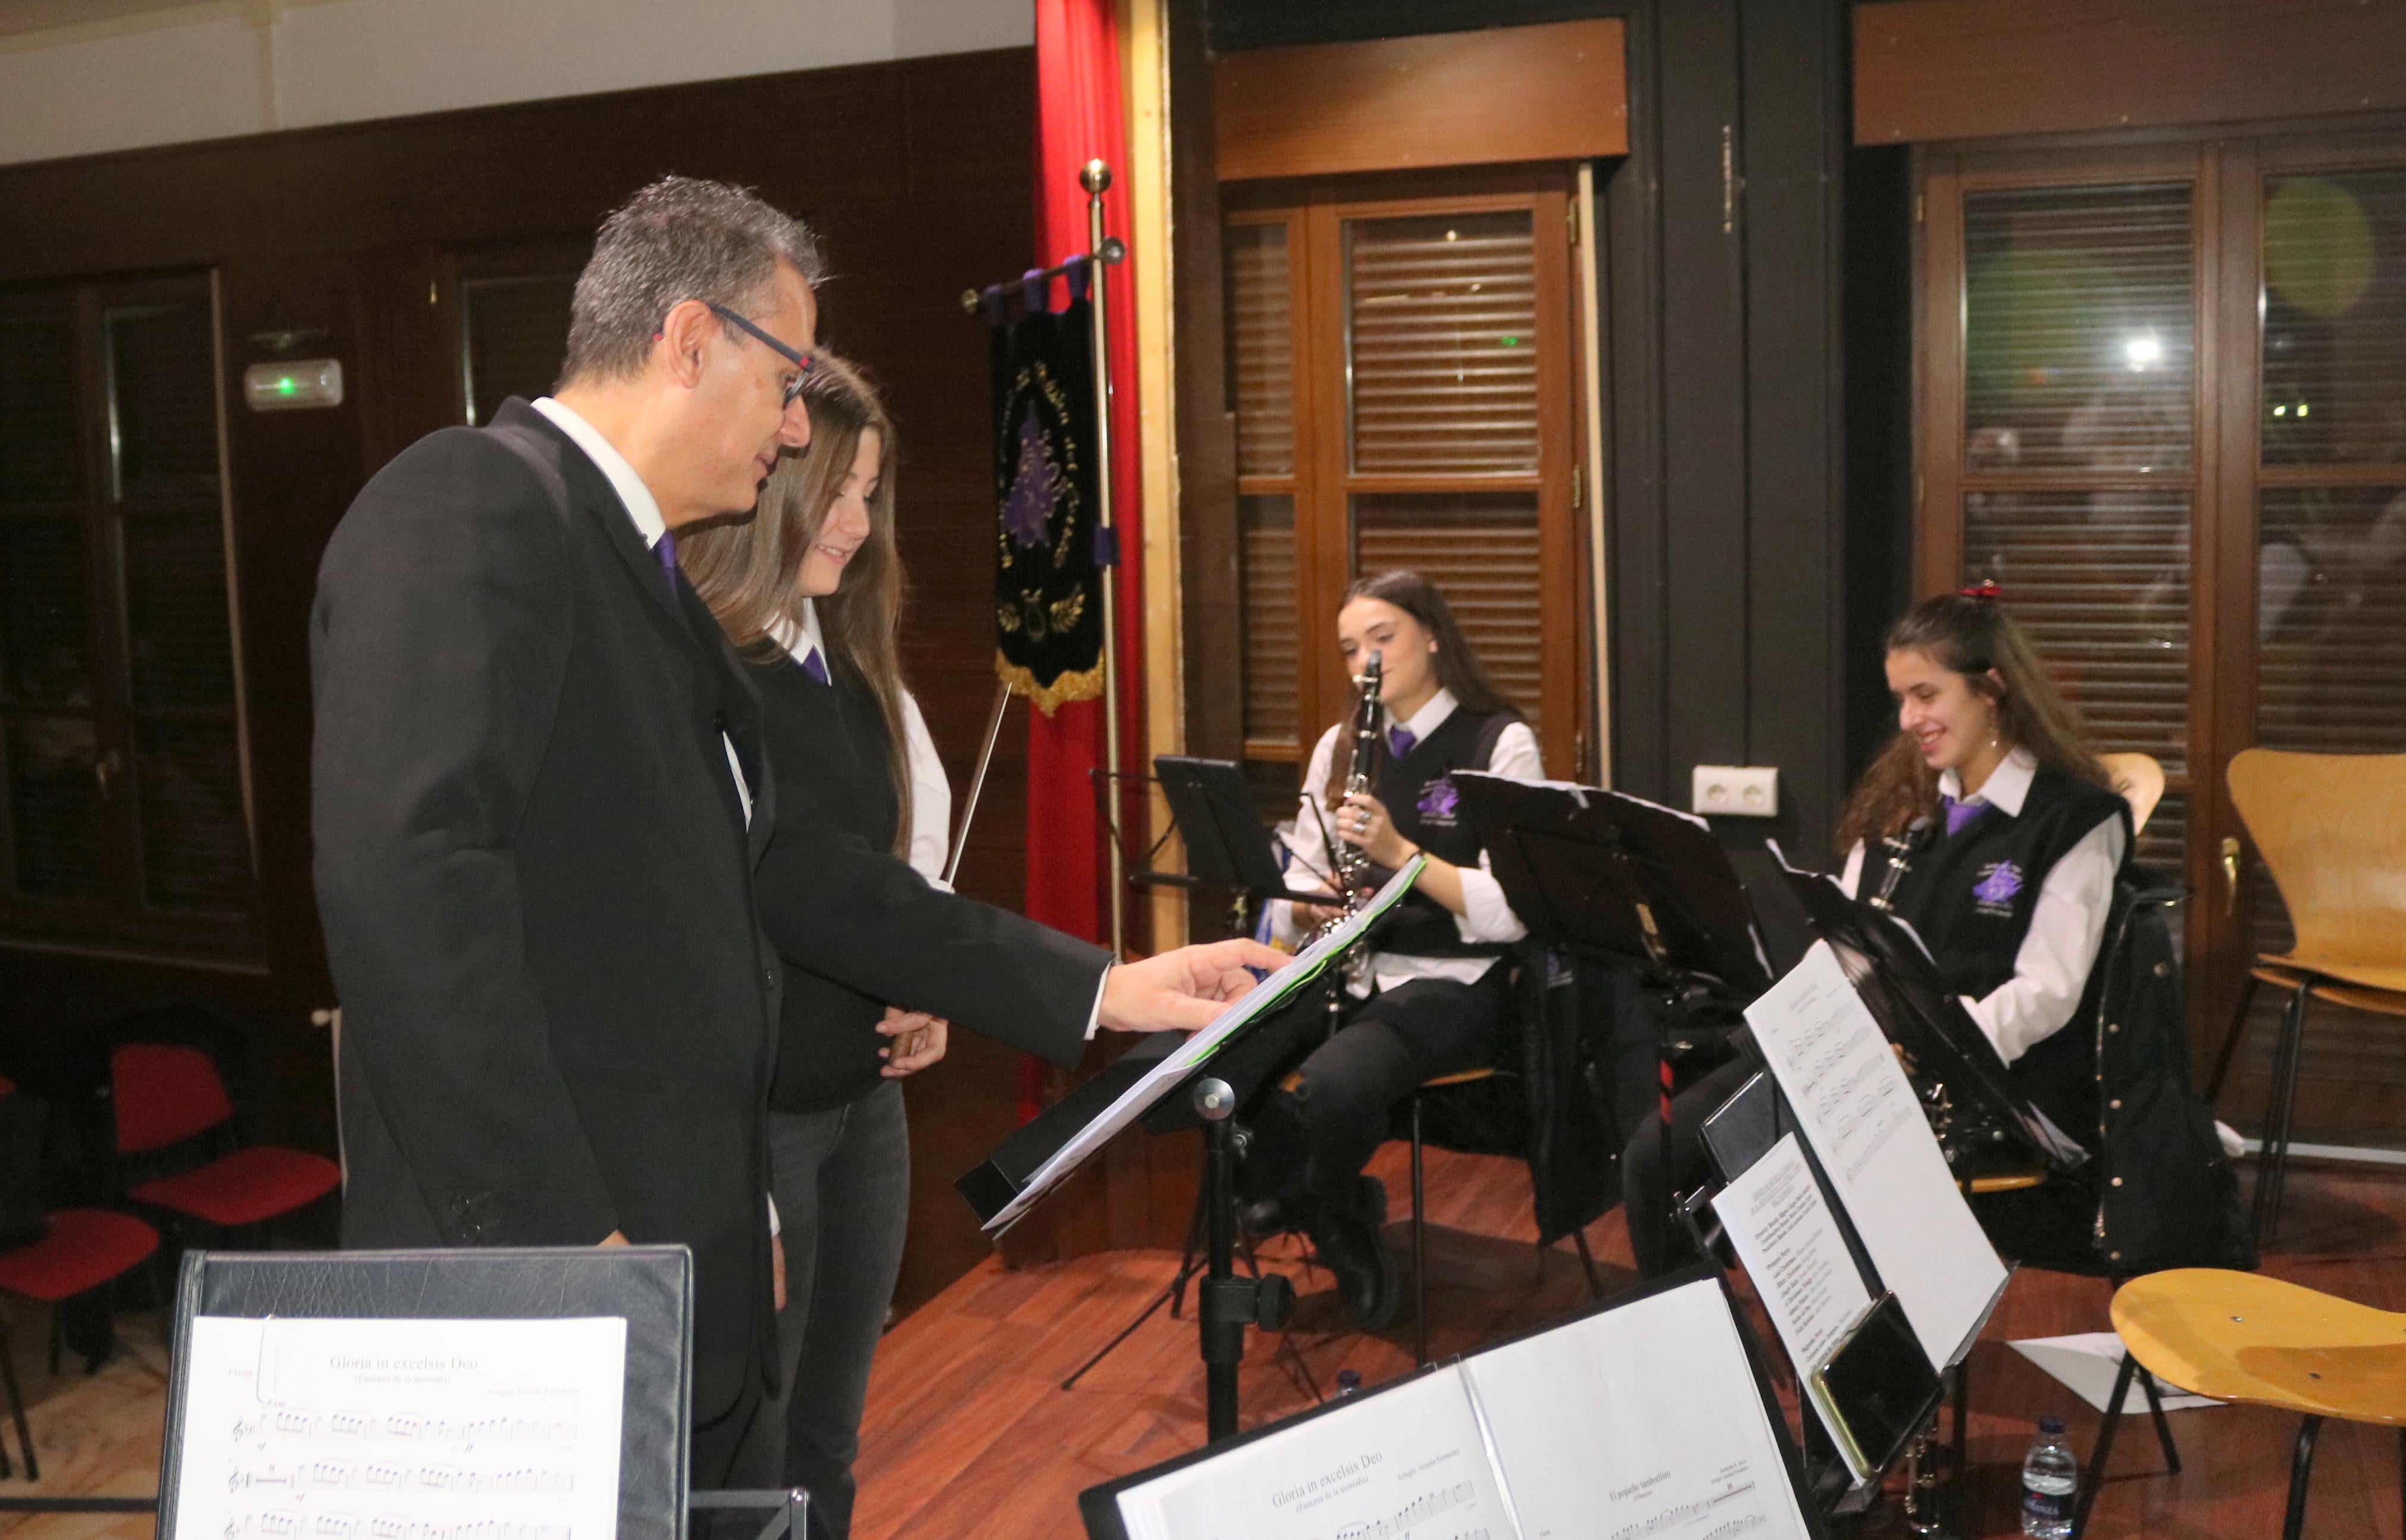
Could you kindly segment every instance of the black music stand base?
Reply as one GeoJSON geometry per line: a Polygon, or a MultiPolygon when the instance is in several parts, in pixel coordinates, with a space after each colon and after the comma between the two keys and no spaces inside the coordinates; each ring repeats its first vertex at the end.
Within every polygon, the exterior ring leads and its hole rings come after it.
{"type": "Polygon", "coordinates": [[[1274,1332],[1282,1329],[1294,1304],[1293,1285],[1278,1273],[1240,1279],[1235,1274],[1236,1202],[1231,1120],[1236,1108],[1236,1094],[1224,1081],[1206,1077],[1193,1087],[1193,1106],[1204,1123],[1206,1141],[1203,1204],[1206,1232],[1206,1270],[1197,1306],[1199,1350],[1206,1371],[1207,1443],[1216,1444],[1234,1437],[1238,1430],[1238,1375],[1244,1354],[1246,1327],[1253,1324],[1274,1332]]]}

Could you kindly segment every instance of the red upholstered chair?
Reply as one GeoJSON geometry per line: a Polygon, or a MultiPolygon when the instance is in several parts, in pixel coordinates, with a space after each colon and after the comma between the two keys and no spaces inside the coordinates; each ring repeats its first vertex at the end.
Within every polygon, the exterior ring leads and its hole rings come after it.
{"type": "MultiPolygon", "coordinates": [[[[57,1374],[60,1347],[57,1305],[105,1285],[141,1264],[155,1251],[159,1236],[151,1227],[129,1216],[100,1209],[75,1208],[49,1214],[33,1226],[38,1233],[0,1249],[0,1291],[51,1305],[50,1369],[57,1374]]],[[[5,1386],[30,1481],[38,1478],[38,1468],[5,1321],[0,1320],[0,1386],[5,1386]]],[[[10,1194],[0,1208],[11,1213],[38,1209],[38,1158],[0,1174],[9,1185],[10,1194]]],[[[31,1121],[27,1142],[38,1151],[42,1121],[40,1104],[14,1102],[15,1085],[0,1076],[0,1097],[31,1121]]],[[[12,1475],[4,1442],[0,1440],[0,1477],[12,1475]]]]}
{"type": "MultiPolygon", "coordinates": [[[[114,1047],[109,1059],[116,1150],[120,1159],[155,1153],[214,1133],[221,1142],[230,1137],[234,1109],[209,1055],[197,1047],[129,1041],[114,1047]]],[[[319,1155],[275,1146],[237,1147],[192,1168],[138,1182],[126,1191],[132,1200],[230,1230],[258,1226],[301,1208],[339,1186],[340,1167],[319,1155]]]]}
{"type": "MultiPolygon", "coordinates": [[[[51,1307],[50,1368],[54,1376],[59,1370],[60,1340],[57,1307],[67,1300],[108,1284],[149,1259],[158,1247],[158,1233],[137,1218],[104,1209],[74,1208],[51,1214],[43,1238],[0,1254],[0,1291],[36,1300],[51,1307]]],[[[6,1328],[0,1326],[0,1361],[29,1480],[37,1480],[40,1476],[6,1328]]],[[[0,1477],[10,1474],[4,1446],[0,1447],[0,1477]]],[[[97,1372],[97,1361],[87,1365],[87,1372],[97,1372]]]]}

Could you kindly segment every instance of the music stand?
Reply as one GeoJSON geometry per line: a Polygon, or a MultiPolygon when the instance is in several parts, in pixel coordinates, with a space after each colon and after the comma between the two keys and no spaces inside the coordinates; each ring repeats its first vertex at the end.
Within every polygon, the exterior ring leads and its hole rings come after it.
{"type": "Polygon", "coordinates": [[[1848,896],[1827,876],[1796,870],[1781,860],[1782,871],[1818,935],[1831,945],[1854,987],[1890,1041],[1901,1045],[1924,1073],[1947,1087],[1950,1097],[1960,1091],[1992,1116],[2009,1149],[1990,1153],[2014,1154],[2060,1174],[2075,1170],[2088,1160],[2088,1152],[2012,1086],[2004,1062],[1953,993],[1946,988],[1919,938],[1895,916],[1848,896]]]}
{"type": "Polygon", "coordinates": [[[1529,784],[1485,772],[1453,772],[1464,818],[1476,828],[1514,911],[1542,944],[1634,962],[1656,976],[1699,981],[1739,999],[1750,999],[1773,982],[1748,896],[1726,852],[1700,820],[1621,793],[1557,784],[1529,784]]]}
{"type": "Polygon", "coordinates": [[[1186,851],[1189,873],[1198,881],[1234,888],[1258,899],[1288,898],[1318,903],[1328,902],[1328,895],[1289,889],[1271,833],[1262,827],[1240,766],[1235,761],[1161,755],[1154,759],[1155,773],[1186,851]]]}
{"type": "Polygon", "coordinates": [[[1236,1433],[1238,1376],[1246,1325],[1278,1329],[1293,1293],[1283,1276],[1239,1279],[1235,1274],[1236,1206],[1230,1119],[1237,1108],[1236,1091],[1222,1075],[1225,1056],[1261,1024],[1279,1019],[1283,1008],[1340,960],[1408,890],[1419,876],[1425,857],[1416,856],[1357,911],[1231,1007],[1209,1027],[1135,1071],[1122,1072],[1127,1083],[1098,1109],[1087,1110],[1099,1093],[1036,1137],[1025,1129],[955,1185],[992,1235],[1006,1230],[1118,1134],[1172,1098],[1189,1099],[1206,1132],[1203,1208],[1208,1269],[1198,1314],[1201,1356],[1206,1365],[1208,1436],[1215,1442],[1236,1433]]]}

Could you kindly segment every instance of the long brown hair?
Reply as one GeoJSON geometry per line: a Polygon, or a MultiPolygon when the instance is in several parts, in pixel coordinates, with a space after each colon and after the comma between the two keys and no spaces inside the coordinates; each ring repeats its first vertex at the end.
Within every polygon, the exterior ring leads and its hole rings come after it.
{"type": "Polygon", "coordinates": [[[835,593],[817,598],[816,611],[830,666],[848,668],[870,685],[886,729],[888,774],[899,810],[893,845],[897,855],[909,851],[912,812],[898,634],[906,582],[895,534],[896,433],[874,390],[857,368],[825,351],[814,355],[800,393],[812,426],[811,443],[802,454],[781,458],[763,488],[753,517],[701,529],[679,539],[679,564],[740,653],[757,661],[775,658],[784,652],[776,629],[800,628],[805,600],[798,586],[801,564],[852,468],[863,434],[875,431],[880,446],[876,490],[867,501],[870,532],[852,558],[835,593]]]}
{"type": "MultiPolygon", "coordinates": [[[[1932,597],[1914,606],[1890,628],[1886,643],[1888,652],[1920,652],[1944,668],[1963,676],[1974,692],[1996,704],[1998,734],[2007,746],[2027,749],[2040,765],[2111,791],[2113,780],[2097,756],[2077,710],[2059,690],[2025,633],[1994,598],[1952,594],[1932,597]]],[[[1839,824],[1834,842],[1839,850],[1900,833],[1919,818],[1934,815],[1938,803],[1938,778],[1913,740],[1900,730],[1861,776],[1839,824]]]]}
{"type": "MultiPolygon", "coordinates": [[[[1467,641],[1443,594],[1431,581],[1413,570],[1394,569],[1358,578],[1345,590],[1339,608],[1364,598],[1379,600],[1401,609],[1430,632],[1437,644],[1435,657],[1438,685],[1453,694],[1459,709],[1480,714],[1506,713],[1517,718],[1523,714],[1489,673],[1467,641]]],[[[1327,781],[1320,790],[1324,804],[1335,809],[1352,774],[1353,733],[1343,729],[1351,720],[1350,713],[1340,725],[1327,781]]]]}

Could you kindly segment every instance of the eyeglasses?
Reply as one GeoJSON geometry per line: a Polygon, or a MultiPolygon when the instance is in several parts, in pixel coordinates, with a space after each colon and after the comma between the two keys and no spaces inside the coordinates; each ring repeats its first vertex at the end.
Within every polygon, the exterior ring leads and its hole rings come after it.
{"type": "Polygon", "coordinates": [[[732,309],[714,302],[704,302],[711,312],[725,321],[734,325],[794,365],[798,373],[784,391],[784,405],[790,408],[800,393],[813,362],[813,356],[799,351],[779,340],[749,319],[732,309]]]}

